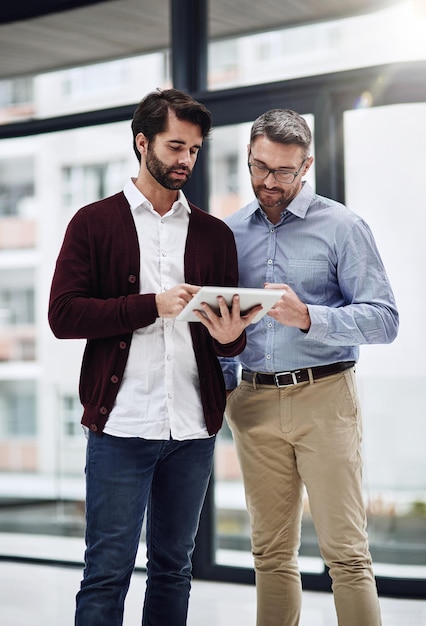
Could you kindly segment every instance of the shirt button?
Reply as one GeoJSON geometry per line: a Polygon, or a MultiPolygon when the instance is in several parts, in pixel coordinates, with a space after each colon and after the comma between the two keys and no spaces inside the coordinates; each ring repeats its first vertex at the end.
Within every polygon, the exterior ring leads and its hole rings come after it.
{"type": "Polygon", "coordinates": [[[267,356],[266,354],[266,359],[270,360],[272,357],[272,356],[268,354],[267,356]]]}
{"type": "Polygon", "coordinates": [[[167,396],[169,399],[173,399],[173,394],[172,393],[168,393],[167,396]]]}
{"type": "Polygon", "coordinates": [[[269,265],[270,265],[274,262],[270,259],[269,258],[267,262],[268,264],[269,265]]]}
{"type": "Polygon", "coordinates": [[[170,361],[174,358],[170,355],[167,355],[167,360],[170,361]]]}
{"type": "Polygon", "coordinates": [[[269,329],[270,327],[271,329],[273,325],[270,321],[268,324],[269,329]]]}

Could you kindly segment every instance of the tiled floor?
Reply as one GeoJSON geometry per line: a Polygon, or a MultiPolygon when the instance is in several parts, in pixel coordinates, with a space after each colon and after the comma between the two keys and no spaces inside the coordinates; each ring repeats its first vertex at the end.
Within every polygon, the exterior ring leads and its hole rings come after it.
{"type": "MultiPolygon", "coordinates": [[[[38,565],[1,561],[0,566],[0,626],[73,626],[74,597],[79,585],[81,570],[77,567],[59,567],[51,565],[38,565]]],[[[194,581],[191,596],[188,626],[255,626],[255,589],[249,585],[238,585],[199,581],[194,581]]],[[[426,626],[426,601],[381,598],[383,626],[426,626]]],[[[302,616],[300,626],[337,626],[331,594],[326,593],[304,592],[302,616]]],[[[131,586],[127,597],[124,626],[140,626],[141,609],[145,580],[145,574],[137,572],[133,577],[131,586]]]]}

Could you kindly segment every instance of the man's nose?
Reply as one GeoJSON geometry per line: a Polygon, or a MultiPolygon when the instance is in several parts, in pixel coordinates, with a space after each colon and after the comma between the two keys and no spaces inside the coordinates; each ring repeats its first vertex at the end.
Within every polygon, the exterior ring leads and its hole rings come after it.
{"type": "Polygon", "coordinates": [[[276,182],[275,175],[274,177],[274,172],[270,171],[269,171],[265,178],[263,179],[264,185],[269,179],[269,186],[275,186],[276,182]]]}
{"type": "Polygon", "coordinates": [[[189,150],[187,151],[182,151],[180,154],[179,159],[179,163],[182,164],[188,165],[190,164],[192,160],[190,151],[189,150]]]}

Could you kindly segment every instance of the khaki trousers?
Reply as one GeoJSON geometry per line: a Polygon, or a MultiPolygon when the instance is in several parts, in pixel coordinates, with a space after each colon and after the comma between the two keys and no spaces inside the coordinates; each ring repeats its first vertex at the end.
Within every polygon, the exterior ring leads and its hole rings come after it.
{"type": "Polygon", "coordinates": [[[304,484],[306,488],[322,557],[329,568],[339,626],[380,626],[381,618],[366,530],[366,517],[362,492],[361,421],[354,369],[348,370],[319,380],[282,388],[243,381],[229,397],[226,412],[227,419],[232,431],[243,475],[247,506],[251,523],[257,594],[257,626],[295,626],[299,624],[301,605],[301,585],[297,559],[300,542],[304,484]]]}

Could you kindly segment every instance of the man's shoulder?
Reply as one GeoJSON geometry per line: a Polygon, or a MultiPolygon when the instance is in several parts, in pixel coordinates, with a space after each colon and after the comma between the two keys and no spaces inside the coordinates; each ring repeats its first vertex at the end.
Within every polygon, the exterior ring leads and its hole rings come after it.
{"type": "Polygon", "coordinates": [[[127,200],[123,192],[119,192],[111,196],[95,201],[80,208],[72,217],[69,224],[69,228],[74,230],[74,232],[85,231],[95,234],[105,233],[109,231],[116,232],[124,226],[128,231],[131,227],[132,221],[131,211],[127,200]]]}
{"type": "Polygon", "coordinates": [[[232,228],[236,226],[246,222],[247,218],[254,213],[258,206],[257,200],[254,200],[249,203],[225,218],[224,219],[225,223],[232,228]]]}
{"type": "Polygon", "coordinates": [[[86,205],[79,210],[87,213],[91,212],[106,211],[104,210],[113,209],[119,207],[128,207],[129,205],[124,193],[121,191],[112,195],[95,201],[86,205]]]}
{"type": "Polygon", "coordinates": [[[71,220],[71,222],[85,224],[83,223],[101,220],[103,221],[107,218],[118,219],[120,215],[127,211],[130,213],[129,208],[129,204],[123,192],[122,191],[105,198],[99,199],[80,208],[74,215],[71,220]]]}

